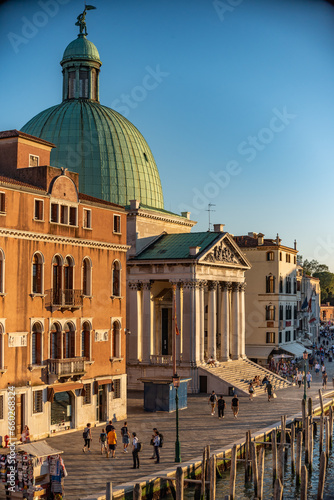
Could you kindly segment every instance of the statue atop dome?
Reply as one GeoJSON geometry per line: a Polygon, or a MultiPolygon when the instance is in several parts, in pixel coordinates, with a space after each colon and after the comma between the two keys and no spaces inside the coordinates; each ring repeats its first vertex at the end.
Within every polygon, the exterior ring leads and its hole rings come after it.
{"type": "Polygon", "coordinates": [[[85,8],[83,12],[77,17],[77,21],[75,24],[75,25],[80,27],[80,31],[79,35],[87,36],[87,31],[85,19],[87,11],[90,10],[96,9],[97,8],[91,5],[86,5],[85,3],[85,8]]]}

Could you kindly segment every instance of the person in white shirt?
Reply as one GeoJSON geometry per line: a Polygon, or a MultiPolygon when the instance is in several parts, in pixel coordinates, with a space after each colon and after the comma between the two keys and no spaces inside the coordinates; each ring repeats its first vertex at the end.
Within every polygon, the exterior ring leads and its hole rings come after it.
{"type": "Polygon", "coordinates": [[[303,374],[302,372],[298,372],[297,377],[298,386],[300,389],[301,385],[303,378],[303,374]]]}
{"type": "Polygon", "coordinates": [[[317,377],[318,375],[320,370],[320,366],[318,361],[315,365],[315,371],[317,377]]]}
{"type": "Polygon", "coordinates": [[[155,433],[154,440],[153,438],[155,452],[156,456],[156,460],[155,463],[159,463],[160,461],[159,449],[160,443],[160,437],[158,432],[156,429],[155,433]]]}
{"type": "Polygon", "coordinates": [[[138,442],[139,442],[138,437],[137,437],[135,432],[133,432],[132,435],[132,447],[133,463],[133,467],[131,468],[135,469],[140,467],[139,457],[138,442]]]}
{"type": "Polygon", "coordinates": [[[308,373],[306,375],[306,379],[308,388],[310,388],[310,383],[312,380],[312,376],[309,370],[308,373]]]}

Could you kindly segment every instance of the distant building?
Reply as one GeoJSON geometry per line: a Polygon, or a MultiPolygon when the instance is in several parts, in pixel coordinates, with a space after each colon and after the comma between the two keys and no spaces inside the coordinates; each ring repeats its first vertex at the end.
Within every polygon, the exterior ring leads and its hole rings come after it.
{"type": "Polygon", "coordinates": [[[8,434],[8,387],[15,387],[15,417],[16,435],[20,436],[23,426],[27,424],[34,439],[54,432],[83,427],[89,421],[93,423],[105,422],[107,418],[124,418],[126,413],[125,327],[126,315],[126,213],[123,207],[78,193],[78,174],[49,166],[50,154],[53,144],[15,130],[0,133],[0,412],[0,435],[8,434]]]}
{"type": "Polygon", "coordinates": [[[284,351],[298,357],[302,355],[304,347],[297,342],[297,281],[296,277],[297,263],[297,252],[296,245],[292,248],[282,245],[281,240],[277,235],[276,239],[266,239],[262,233],[250,233],[246,235],[233,237],[251,264],[251,268],[246,271],[246,290],[245,294],[246,308],[246,355],[252,360],[262,364],[267,364],[269,355],[284,351]]]}
{"type": "Polygon", "coordinates": [[[322,322],[333,323],[334,323],[334,306],[330,305],[329,301],[325,304],[321,304],[320,311],[320,318],[322,322]]]}
{"type": "Polygon", "coordinates": [[[311,347],[312,344],[317,342],[319,331],[321,317],[320,312],[320,298],[321,292],[319,279],[305,274],[301,266],[297,266],[297,289],[298,311],[298,339],[305,345],[311,347]]]}

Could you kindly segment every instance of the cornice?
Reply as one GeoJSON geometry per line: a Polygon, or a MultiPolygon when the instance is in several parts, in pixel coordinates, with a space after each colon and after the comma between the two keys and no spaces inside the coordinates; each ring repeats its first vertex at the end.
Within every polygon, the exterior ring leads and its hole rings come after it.
{"type": "Polygon", "coordinates": [[[118,251],[123,252],[127,252],[127,250],[131,248],[129,245],[124,245],[120,244],[97,241],[75,238],[70,238],[62,236],[58,236],[47,234],[26,231],[3,228],[0,228],[0,237],[2,236],[10,238],[14,238],[33,241],[40,241],[45,242],[58,243],[82,247],[98,248],[118,251]]]}
{"type": "Polygon", "coordinates": [[[190,227],[193,227],[196,223],[195,221],[191,221],[187,219],[184,219],[176,217],[174,218],[162,215],[155,214],[151,213],[146,213],[135,211],[133,212],[128,212],[127,215],[129,217],[140,217],[145,218],[170,222],[190,227]]]}

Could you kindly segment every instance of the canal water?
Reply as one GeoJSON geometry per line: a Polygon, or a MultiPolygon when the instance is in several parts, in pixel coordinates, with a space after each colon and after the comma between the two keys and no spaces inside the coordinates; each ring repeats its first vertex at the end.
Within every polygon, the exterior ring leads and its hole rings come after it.
{"type": "MultiPolygon", "coordinates": [[[[308,500],[316,500],[317,494],[319,475],[319,463],[320,459],[319,446],[319,425],[318,427],[318,434],[314,439],[313,464],[312,473],[308,472],[308,500]]],[[[291,471],[291,460],[290,449],[288,449],[288,453],[284,471],[284,489],[283,496],[284,500],[295,500],[300,498],[300,488],[296,487],[296,482],[295,475],[291,471]]],[[[254,490],[253,483],[249,483],[245,486],[244,475],[244,466],[243,462],[238,462],[235,495],[236,500],[245,500],[254,499],[254,490]]],[[[263,493],[263,499],[269,500],[273,497],[272,474],[272,454],[270,446],[266,446],[265,455],[265,467],[263,493]]],[[[334,500],[334,446],[329,457],[326,473],[326,479],[324,493],[324,500],[334,500]]],[[[222,478],[217,478],[217,483],[216,496],[217,500],[224,499],[225,495],[229,495],[229,478],[230,474],[229,469],[222,473],[222,478]]],[[[189,488],[183,493],[186,500],[194,500],[195,493],[193,488],[189,488]]],[[[304,466],[304,454],[301,461],[304,466]]]]}

